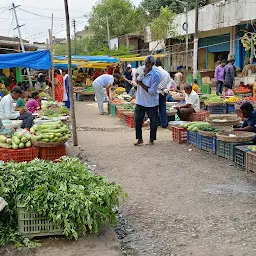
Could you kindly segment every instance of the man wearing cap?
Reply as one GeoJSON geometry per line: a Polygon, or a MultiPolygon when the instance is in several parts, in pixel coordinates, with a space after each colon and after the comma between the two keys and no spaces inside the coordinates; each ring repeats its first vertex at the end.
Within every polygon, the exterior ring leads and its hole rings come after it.
{"type": "Polygon", "coordinates": [[[158,86],[160,82],[161,76],[160,72],[155,68],[153,68],[156,62],[155,58],[152,56],[148,56],[145,61],[145,69],[143,75],[138,74],[137,79],[137,92],[136,99],[135,118],[135,122],[136,136],[137,142],[133,145],[137,146],[143,144],[142,131],[142,126],[145,115],[146,112],[150,120],[150,137],[148,145],[153,145],[156,138],[157,129],[158,123],[158,109],[159,101],[158,86]]]}
{"type": "Polygon", "coordinates": [[[126,69],[123,74],[123,78],[125,81],[125,88],[128,95],[132,87],[132,69],[130,64],[128,64],[126,68],[126,69]]]}

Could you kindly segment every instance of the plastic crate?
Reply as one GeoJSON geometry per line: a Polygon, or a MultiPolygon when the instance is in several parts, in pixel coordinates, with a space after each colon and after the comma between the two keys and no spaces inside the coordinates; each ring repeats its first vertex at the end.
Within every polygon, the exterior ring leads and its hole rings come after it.
{"type": "Polygon", "coordinates": [[[210,84],[202,84],[202,89],[201,90],[203,94],[211,94],[211,89],[210,84]]]}
{"type": "Polygon", "coordinates": [[[187,131],[187,140],[188,144],[190,144],[195,146],[200,147],[200,136],[197,132],[187,131]]]}
{"type": "Polygon", "coordinates": [[[24,206],[19,205],[17,206],[18,214],[18,224],[19,232],[25,237],[31,237],[54,235],[61,235],[63,234],[63,230],[59,228],[56,227],[48,218],[44,217],[40,214],[35,212],[29,211],[26,210],[24,206]]]}
{"type": "Polygon", "coordinates": [[[246,158],[246,152],[248,152],[249,151],[248,146],[248,145],[246,146],[236,146],[235,149],[235,156],[234,161],[236,165],[237,166],[244,169],[245,168],[246,158]]]}
{"type": "Polygon", "coordinates": [[[31,148],[17,149],[8,149],[0,148],[0,160],[4,162],[12,161],[19,162],[27,162],[31,161],[36,158],[38,158],[38,148],[34,147],[29,147],[31,148]]]}
{"type": "Polygon", "coordinates": [[[49,148],[47,147],[40,147],[39,152],[40,150],[39,158],[45,160],[50,160],[52,161],[60,158],[61,157],[66,155],[66,149],[65,145],[61,145],[63,146],[49,148]]]}
{"type": "Polygon", "coordinates": [[[111,115],[115,117],[116,115],[116,106],[112,105],[110,105],[111,113],[111,115]]]}
{"type": "Polygon", "coordinates": [[[207,106],[207,110],[208,110],[210,114],[227,114],[227,106],[225,105],[219,105],[215,106],[207,106]]]}
{"type": "Polygon", "coordinates": [[[216,152],[216,138],[214,137],[209,137],[201,135],[200,136],[200,141],[199,145],[200,149],[210,152],[215,154],[216,152]]]}
{"type": "Polygon", "coordinates": [[[188,129],[177,126],[173,126],[172,129],[172,140],[179,143],[179,144],[184,143],[188,142],[187,141],[187,130],[188,129]]]}
{"type": "Polygon", "coordinates": [[[135,127],[134,118],[134,116],[126,116],[126,123],[128,127],[133,128],[135,127]]]}
{"type": "Polygon", "coordinates": [[[206,121],[207,117],[209,116],[209,112],[207,111],[199,111],[201,112],[194,113],[190,115],[189,120],[190,121],[206,121]]]}
{"type": "Polygon", "coordinates": [[[235,147],[237,146],[246,145],[250,145],[253,143],[249,142],[243,142],[233,143],[225,142],[218,140],[217,141],[217,155],[224,158],[229,159],[233,161],[235,158],[235,147]]]}
{"type": "Polygon", "coordinates": [[[250,172],[256,173],[256,153],[248,151],[247,153],[246,151],[246,170],[250,172]]]}
{"type": "Polygon", "coordinates": [[[232,105],[228,104],[227,107],[227,112],[231,114],[237,113],[237,110],[236,110],[234,105],[230,104],[232,105]]]}

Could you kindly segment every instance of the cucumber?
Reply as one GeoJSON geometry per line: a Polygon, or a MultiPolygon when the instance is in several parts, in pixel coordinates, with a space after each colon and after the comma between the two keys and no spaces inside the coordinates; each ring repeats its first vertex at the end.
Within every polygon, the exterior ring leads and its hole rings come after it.
{"type": "Polygon", "coordinates": [[[17,136],[14,136],[13,135],[12,140],[15,144],[19,145],[21,141],[20,140],[17,136]]]}
{"type": "Polygon", "coordinates": [[[3,143],[7,143],[7,138],[5,136],[1,135],[0,136],[0,142],[3,143]]]}
{"type": "Polygon", "coordinates": [[[20,149],[23,149],[25,147],[24,143],[20,143],[19,146],[20,149]]]}
{"type": "Polygon", "coordinates": [[[29,148],[30,147],[32,146],[31,142],[29,140],[27,143],[26,141],[25,147],[29,148]]]}
{"type": "Polygon", "coordinates": [[[13,142],[12,143],[12,148],[14,149],[18,149],[20,147],[18,145],[13,142]]]}
{"type": "Polygon", "coordinates": [[[42,142],[49,142],[49,139],[42,139],[42,142]]]}

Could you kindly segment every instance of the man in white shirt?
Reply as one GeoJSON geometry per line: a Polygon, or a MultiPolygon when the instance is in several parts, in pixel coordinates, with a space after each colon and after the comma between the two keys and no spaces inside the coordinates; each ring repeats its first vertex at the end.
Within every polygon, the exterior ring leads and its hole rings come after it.
{"type": "Polygon", "coordinates": [[[175,83],[173,79],[172,80],[169,73],[162,67],[162,63],[160,60],[156,60],[156,66],[158,70],[159,70],[161,75],[161,79],[160,83],[158,87],[159,99],[159,116],[161,124],[161,125],[163,128],[167,128],[168,126],[168,121],[166,109],[166,97],[168,94],[172,84],[176,84],[175,83]]]}
{"type": "Polygon", "coordinates": [[[193,90],[191,85],[186,85],[184,89],[186,94],[185,99],[185,104],[181,105],[177,107],[179,118],[180,116],[181,121],[188,121],[191,114],[195,113],[200,111],[200,100],[198,94],[193,90]]]}
{"type": "Polygon", "coordinates": [[[0,102],[0,119],[3,120],[14,120],[18,119],[19,120],[23,120],[22,126],[20,127],[29,129],[32,127],[33,119],[32,113],[28,112],[26,108],[27,107],[22,108],[19,112],[14,111],[14,108],[13,103],[19,99],[21,97],[22,93],[21,89],[19,87],[15,86],[8,95],[4,96],[0,102]]]}

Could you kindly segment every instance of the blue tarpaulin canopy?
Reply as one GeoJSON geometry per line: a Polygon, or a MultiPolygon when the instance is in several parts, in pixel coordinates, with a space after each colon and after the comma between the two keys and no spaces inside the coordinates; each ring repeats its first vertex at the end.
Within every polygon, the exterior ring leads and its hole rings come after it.
{"type": "Polygon", "coordinates": [[[48,50],[41,50],[43,51],[27,52],[23,53],[5,54],[0,54],[0,69],[11,68],[19,67],[20,68],[42,69],[50,69],[52,64],[51,63],[50,51],[48,50]]]}

